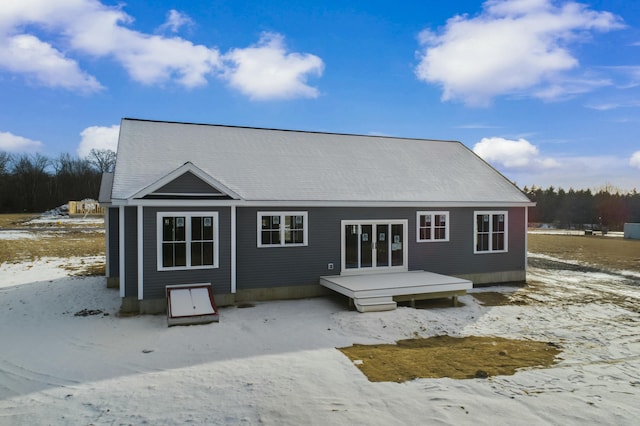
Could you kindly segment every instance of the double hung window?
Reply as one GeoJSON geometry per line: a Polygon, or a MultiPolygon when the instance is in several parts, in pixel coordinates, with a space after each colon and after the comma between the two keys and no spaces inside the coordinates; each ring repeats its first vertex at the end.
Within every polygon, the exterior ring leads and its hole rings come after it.
{"type": "Polygon", "coordinates": [[[157,212],[158,270],[195,269],[218,268],[218,212],[213,212],[157,212]]]}
{"type": "Polygon", "coordinates": [[[258,212],[258,247],[293,246],[306,246],[308,237],[307,212],[258,212]]]}
{"type": "Polygon", "coordinates": [[[417,214],[417,242],[426,242],[437,241],[444,242],[449,241],[449,211],[435,211],[431,212],[423,211],[419,211],[417,214]]]}
{"type": "Polygon", "coordinates": [[[490,212],[476,211],[474,215],[475,219],[474,226],[475,242],[474,253],[503,252],[508,251],[508,240],[507,236],[508,222],[508,213],[505,211],[490,212]]]}

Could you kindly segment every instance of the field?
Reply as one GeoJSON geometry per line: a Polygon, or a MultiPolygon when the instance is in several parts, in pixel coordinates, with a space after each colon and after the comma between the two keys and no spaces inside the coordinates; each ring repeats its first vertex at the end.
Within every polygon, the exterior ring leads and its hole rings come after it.
{"type": "Polygon", "coordinates": [[[0,354],[0,424],[419,424],[427,419],[434,424],[635,424],[640,413],[637,401],[640,390],[640,244],[619,238],[545,235],[529,235],[530,258],[527,285],[479,288],[460,298],[460,307],[452,308],[436,301],[419,305],[420,310],[402,306],[395,311],[362,314],[349,310],[341,297],[257,303],[221,309],[219,324],[167,328],[164,316],[118,317],[119,291],[106,288],[104,277],[87,275],[87,265],[104,265],[102,224],[38,222],[0,218],[14,231],[0,230],[0,335],[5,339],[0,354]],[[78,267],[84,268],[83,276],[76,276],[78,267]]]}
{"type": "Polygon", "coordinates": [[[543,254],[567,261],[576,262],[585,265],[590,265],[598,269],[611,270],[626,270],[640,272],[640,240],[634,240],[611,237],[534,234],[529,234],[529,252],[543,254]]]}
{"type": "Polygon", "coordinates": [[[69,266],[70,270],[74,270],[77,275],[104,275],[104,260],[100,261],[95,258],[104,258],[105,251],[104,224],[100,219],[74,219],[53,217],[44,219],[32,214],[5,214],[0,216],[0,263],[15,263],[46,258],[75,258],[80,259],[80,265],[74,264],[69,266]]]}

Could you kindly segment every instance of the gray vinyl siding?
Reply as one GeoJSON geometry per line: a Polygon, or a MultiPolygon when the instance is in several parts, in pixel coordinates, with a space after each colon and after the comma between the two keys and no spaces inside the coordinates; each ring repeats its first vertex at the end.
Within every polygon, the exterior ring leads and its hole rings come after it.
{"type": "Polygon", "coordinates": [[[264,208],[237,208],[237,290],[274,287],[318,284],[320,276],[339,272],[340,264],[340,220],[335,225],[335,209],[314,208],[291,208],[283,209],[266,207],[264,208]],[[257,247],[257,215],[258,211],[308,211],[308,246],[284,247],[257,247]],[[334,263],[334,271],[328,271],[327,263],[334,263]]]}
{"type": "Polygon", "coordinates": [[[143,214],[143,221],[144,245],[143,250],[144,268],[143,272],[144,278],[144,299],[165,298],[165,285],[204,283],[211,283],[213,292],[217,294],[227,294],[231,292],[230,284],[231,280],[230,221],[230,208],[226,207],[192,208],[176,208],[172,207],[160,208],[153,208],[145,207],[143,214]],[[187,212],[205,211],[210,212],[218,212],[218,233],[217,237],[219,242],[218,247],[218,268],[210,269],[181,270],[175,271],[157,271],[157,212],[170,212],[182,211],[187,212]]]}
{"type": "Polygon", "coordinates": [[[124,273],[125,283],[125,297],[138,296],[137,261],[138,263],[137,250],[138,243],[137,232],[137,207],[125,207],[125,269],[124,273]]]}
{"type": "Polygon", "coordinates": [[[207,183],[203,181],[192,173],[187,172],[155,191],[153,192],[162,193],[186,193],[209,194],[215,193],[220,194],[220,191],[212,187],[207,183]]]}
{"type": "MultiPolygon", "coordinates": [[[[433,210],[450,212],[450,240],[446,242],[416,242],[416,215],[418,211],[429,211],[423,208],[311,208],[237,207],[237,290],[318,284],[320,276],[341,274],[341,220],[408,220],[406,247],[408,251],[408,270],[424,270],[451,275],[459,275],[519,270],[525,269],[525,208],[498,209],[460,208],[447,209],[443,208],[433,210]],[[266,211],[305,211],[308,215],[308,245],[287,247],[257,247],[257,214],[266,211]],[[508,253],[474,254],[474,211],[508,211],[508,253]],[[334,270],[328,270],[328,263],[333,263],[334,270]]],[[[230,207],[192,208],[155,208],[145,207],[143,214],[144,299],[165,297],[165,285],[211,282],[215,294],[231,293],[231,262],[230,207]],[[158,211],[218,211],[219,267],[214,269],[170,271],[157,271],[157,215],[158,211]]],[[[136,208],[126,208],[126,296],[137,295],[137,255],[136,208]]]]}
{"type": "Polygon", "coordinates": [[[508,210],[508,253],[474,254],[474,211],[483,210],[477,208],[433,209],[450,211],[450,242],[429,242],[417,243],[416,238],[416,212],[428,210],[421,208],[294,208],[280,209],[272,207],[259,208],[237,208],[237,289],[247,289],[317,284],[320,276],[340,274],[341,262],[341,220],[408,220],[407,240],[409,270],[424,270],[451,275],[459,275],[490,272],[524,270],[525,256],[525,208],[497,209],[493,208],[484,210],[508,210]],[[257,213],[265,211],[308,211],[308,246],[278,247],[257,247],[257,213]],[[333,263],[334,269],[328,270],[328,263],[333,263]]]}
{"type": "MultiPolygon", "coordinates": [[[[450,275],[459,275],[505,271],[525,270],[525,244],[526,228],[524,223],[525,217],[525,208],[502,209],[498,208],[459,208],[457,209],[437,209],[450,211],[450,240],[446,242],[416,242],[415,213],[413,220],[410,224],[411,242],[409,256],[409,270],[423,270],[450,275]],[[490,253],[474,254],[475,243],[474,228],[474,211],[508,211],[508,252],[502,253],[490,253]]],[[[426,209],[417,209],[417,211],[429,211],[426,209]]]]}
{"type": "Polygon", "coordinates": [[[119,213],[117,208],[107,208],[108,222],[108,227],[106,237],[109,242],[109,252],[106,254],[109,260],[109,271],[107,271],[107,276],[112,277],[119,277],[119,213]]]}

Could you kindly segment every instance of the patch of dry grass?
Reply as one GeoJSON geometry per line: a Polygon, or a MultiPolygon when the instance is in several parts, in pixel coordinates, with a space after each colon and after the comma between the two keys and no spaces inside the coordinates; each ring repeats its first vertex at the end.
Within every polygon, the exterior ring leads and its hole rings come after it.
{"type": "Polygon", "coordinates": [[[5,229],[9,228],[22,227],[24,226],[24,222],[26,222],[36,217],[36,215],[29,213],[20,213],[16,214],[0,214],[0,229],[5,229]]]}
{"type": "Polygon", "coordinates": [[[79,265],[68,265],[63,268],[68,271],[74,276],[104,276],[106,267],[105,263],[84,263],[84,262],[79,265]]]}
{"type": "Polygon", "coordinates": [[[594,266],[606,270],[621,270],[640,271],[640,240],[633,240],[613,237],[558,235],[536,234],[528,234],[528,246],[530,252],[544,254],[564,260],[571,260],[594,266]]]}
{"type": "MultiPolygon", "coordinates": [[[[557,345],[552,343],[489,337],[472,336],[461,338],[439,336],[426,339],[413,339],[398,341],[396,345],[355,345],[345,348],[338,348],[372,381],[402,382],[418,378],[438,378],[445,377],[461,379],[499,375],[510,375],[523,368],[545,368],[553,365],[561,351],[557,345]]],[[[529,251],[569,261],[576,261],[592,267],[588,269],[640,271],[640,241],[609,237],[529,234],[529,251]]],[[[499,306],[530,303],[526,296],[530,292],[541,292],[534,283],[529,283],[518,298],[511,294],[487,291],[470,293],[484,306],[499,306]]]]}
{"type": "Polygon", "coordinates": [[[528,368],[544,368],[553,365],[560,350],[557,345],[552,343],[501,338],[472,336],[459,338],[446,336],[401,340],[394,345],[385,344],[379,345],[356,345],[338,349],[348,357],[363,373],[371,382],[403,382],[419,378],[441,378],[446,377],[456,379],[483,378],[498,375],[513,375],[518,370],[528,368]]]}
{"type": "Polygon", "coordinates": [[[8,262],[10,263],[21,262],[27,260],[33,260],[44,257],[61,257],[59,258],[94,256],[104,256],[105,252],[105,233],[97,232],[63,231],[65,232],[38,232],[38,238],[29,239],[5,240],[0,240],[0,263],[8,262]]]}

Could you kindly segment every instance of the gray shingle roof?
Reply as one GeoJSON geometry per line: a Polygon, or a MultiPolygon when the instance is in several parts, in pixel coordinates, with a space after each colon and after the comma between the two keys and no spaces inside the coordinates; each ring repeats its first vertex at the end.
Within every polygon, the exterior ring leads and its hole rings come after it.
{"type": "Polygon", "coordinates": [[[127,199],[185,164],[189,161],[245,200],[252,201],[430,202],[481,203],[529,203],[528,199],[503,176],[459,142],[266,129],[122,119],[111,197],[115,200],[127,199]]]}

